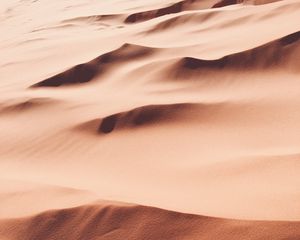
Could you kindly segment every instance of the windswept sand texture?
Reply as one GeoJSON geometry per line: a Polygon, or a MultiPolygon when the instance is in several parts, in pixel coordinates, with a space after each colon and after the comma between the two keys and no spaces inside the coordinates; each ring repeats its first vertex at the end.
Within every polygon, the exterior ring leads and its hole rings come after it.
{"type": "Polygon", "coordinates": [[[183,240],[300,240],[300,4],[300,0],[247,0],[243,1],[217,0],[4,0],[0,4],[0,212],[0,240],[120,240],[124,239],[183,240]]]}

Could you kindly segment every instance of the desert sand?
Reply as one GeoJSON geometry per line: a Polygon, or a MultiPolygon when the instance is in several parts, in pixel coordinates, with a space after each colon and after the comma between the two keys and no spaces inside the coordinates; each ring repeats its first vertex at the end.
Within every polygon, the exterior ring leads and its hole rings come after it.
{"type": "Polygon", "coordinates": [[[165,240],[169,239],[202,240],[300,240],[300,0],[221,0],[8,0],[2,0],[0,4],[0,210],[0,240],[93,240],[100,239],[165,240]]]}

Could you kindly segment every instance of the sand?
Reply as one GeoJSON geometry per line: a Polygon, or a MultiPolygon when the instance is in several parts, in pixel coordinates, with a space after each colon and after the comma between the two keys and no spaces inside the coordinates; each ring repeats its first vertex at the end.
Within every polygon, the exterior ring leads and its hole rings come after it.
{"type": "Polygon", "coordinates": [[[232,240],[249,239],[300,240],[300,111],[300,64],[300,2],[296,0],[275,1],[271,0],[220,1],[216,0],[109,0],[105,1],[87,0],[8,0],[0,2],[0,130],[0,240],[107,239],[141,239],[232,240]]]}

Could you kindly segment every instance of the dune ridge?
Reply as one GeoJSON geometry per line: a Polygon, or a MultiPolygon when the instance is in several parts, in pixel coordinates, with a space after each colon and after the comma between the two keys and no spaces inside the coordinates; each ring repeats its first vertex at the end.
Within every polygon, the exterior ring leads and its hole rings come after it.
{"type": "Polygon", "coordinates": [[[244,0],[223,0],[219,1],[215,0],[210,1],[188,0],[184,0],[177,2],[166,7],[131,14],[123,21],[126,23],[137,23],[149,20],[163,16],[191,10],[199,10],[213,8],[219,8],[231,5],[240,4],[244,3],[258,5],[270,3],[278,1],[279,0],[258,0],[254,1],[244,0]]]}
{"type": "Polygon", "coordinates": [[[120,63],[138,59],[139,58],[144,57],[153,53],[154,49],[142,46],[135,45],[131,44],[124,44],[119,48],[115,50],[108,53],[102,55],[86,63],[79,64],[63,72],[46,79],[31,86],[31,88],[42,87],[58,87],[62,85],[69,85],[76,84],[85,83],[89,82],[98,77],[102,74],[106,73],[112,66],[112,64],[120,64],[120,63]]]}
{"type": "Polygon", "coordinates": [[[118,20],[125,17],[121,14],[120,15],[116,14],[108,14],[106,15],[93,15],[83,16],[72,18],[66,19],[61,22],[64,23],[80,23],[84,22],[89,23],[102,23],[107,21],[109,22],[112,20],[118,20]]]}
{"type": "Polygon", "coordinates": [[[95,119],[84,123],[76,127],[77,129],[86,130],[97,132],[100,134],[106,134],[110,133],[115,130],[130,129],[149,126],[160,126],[164,123],[182,122],[189,119],[190,122],[192,118],[199,119],[203,116],[207,116],[209,111],[210,112],[217,109],[222,107],[226,103],[213,103],[209,104],[193,103],[182,103],[176,104],[147,105],[135,108],[128,111],[115,113],[111,115],[98,119],[95,119]]]}
{"type": "Polygon", "coordinates": [[[230,72],[234,71],[235,72],[259,71],[263,69],[265,71],[279,70],[293,73],[297,73],[299,71],[298,64],[298,60],[300,56],[299,32],[293,33],[258,47],[241,52],[235,53],[216,59],[211,60],[192,57],[183,57],[179,59],[174,59],[162,61],[158,65],[166,66],[159,72],[167,78],[172,77],[172,78],[191,79],[202,77],[205,75],[210,74],[215,75],[219,73],[230,72]]]}
{"type": "MultiPolygon", "coordinates": [[[[275,68],[279,65],[286,65],[290,70],[294,71],[298,70],[297,60],[300,56],[299,51],[299,46],[300,32],[295,32],[266,44],[252,49],[222,57],[223,58],[212,60],[207,60],[190,57],[184,57],[178,61],[170,71],[177,74],[185,75],[187,70],[201,70],[205,69],[210,70],[236,70],[243,69],[243,70],[275,68]]],[[[63,72],[46,79],[31,86],[31,88],[42,87],[58,87],[64,85],[69,85],[86,83],[98,78],[105,73],[116,64],[127,63],[130,61],[137,60],[140,58],[144,58],[155,53],[158,49],[131,44],[124,44],[123,46],[111,52],[102,55],[86,63],[79,64],[63,72]]]]}
{"type": "Polygon", "coordinates": [[[298,71],[297,59],[299,58],[299,46],[300,32],[296,32],[282,38],[258,47],[253,49],[247,50],[243,52],[233,54],[214,60],[204,60],[190,57],[186,57],[179,61],[176,67],[181,73],[181,68],[192,70],[205,69],[210,69],[214,70],[219,69],[224,69],[247,70],[263,68],[263,69],[274,68],[278,67],[278,65],[285,66],[290,70],[298,71]]]}
{"type": "Polygon", "coordinates": [[[149,20],[155,18],[170,14],[177,13],[183,11],[199,9],[207,8],[211,7],[212,2],[208,1],[204,1],[204,3],[200,3],[202,2],[198,0],[183,0],[169,6],[157,9],[142,12],[134,13],[130,15],[125,19],[125,23],[136,23],[149,20]]]}
{"type": "Polygon", "coordinates": [[[279,1],[282,1],[280,0],[222,0],[211,7],[213,8],[218,8],[227,6],[237,4],[244,3],[248,4],[259,5],[271,3],[279,1]]]}
{"type": "Polygon", "coordinates": [[[160,238],[165,239],[217,239],[221,240],[232,239],[250,239],[248,240],[269,239],[278,240],[283,239],[296,240],[300,235],[300,222],[284,222],[244,221],[206,217],[169,211],[157,208],[135,205],[125,205],[121,203],[100,204],[86,205],[74,208],[47,211],[34,216],[17,219],[0,220],[0,236],[15,240],[22,239],[24,240],[29,239],[98,239],[123,239],[125,235],[130,239],[134,240],[143,239],[156,239],[160,238]]]}

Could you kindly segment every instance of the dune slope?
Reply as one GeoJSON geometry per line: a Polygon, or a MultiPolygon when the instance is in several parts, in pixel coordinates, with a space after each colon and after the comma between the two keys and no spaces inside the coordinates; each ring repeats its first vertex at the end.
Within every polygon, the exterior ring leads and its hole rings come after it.
{"type": "Polygon", "coordinates": [[[214,218],[180,213],[149,207],[111,203],[112,204],[91,205],[87,205],[74,208],[48,211],[35,216],[18,219],[13,219],[0,221],[0,233],[2,237],[7,237],[10,239],[60,239],[123,239],[125,235],[129,239],[135,240],[142,239],[202,239],[206,240],[211,239],[218,239],[222,240],[231,239],[249,239],[253,240],[262,239],[272,239],[276,240],[281,239],[298,239],[300,235],[299,222],[274,222],[242,221],[214,218]],[[13,233],[10,229],[14,229],[13,233]]]}
{"type": "Polygon", "coordinates": [[[248,0],[242,1],[220,0],[146,0],[142,1],[120,0],[100,1],[78,0],[8,0],[0,2],[0,51],[0,240],[35,239],[199,239],[300,240],[300,148],[300,84],[299,80],[300,44],[300,4],[298,0],[248,0]]]}

